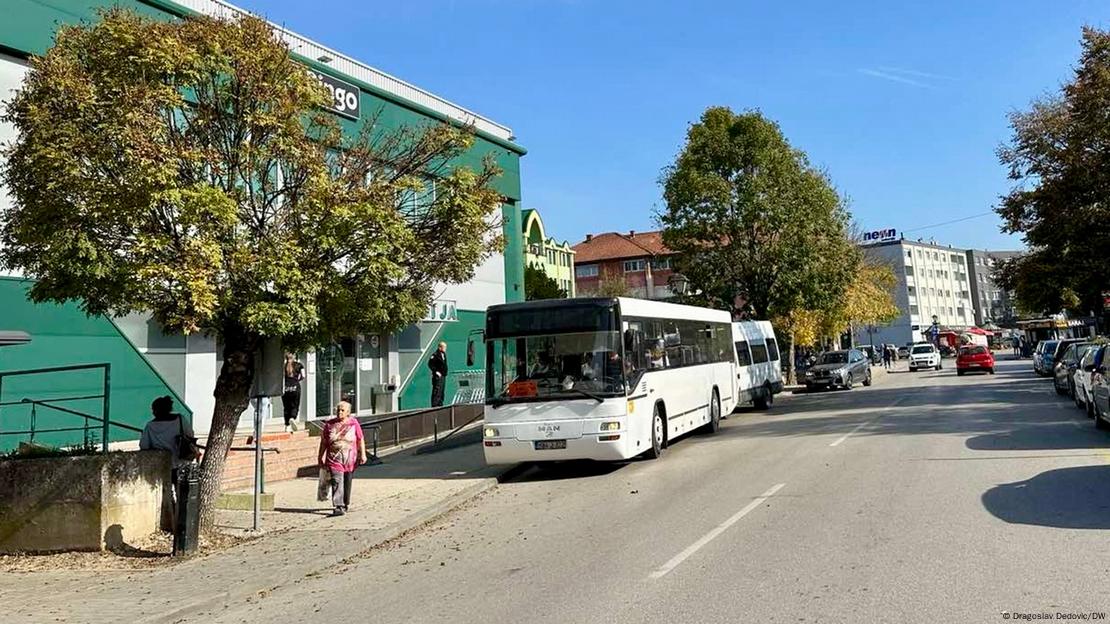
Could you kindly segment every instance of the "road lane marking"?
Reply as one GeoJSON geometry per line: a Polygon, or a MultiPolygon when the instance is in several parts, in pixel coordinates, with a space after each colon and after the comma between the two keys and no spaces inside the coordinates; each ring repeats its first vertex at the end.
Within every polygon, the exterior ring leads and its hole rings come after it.
{"type": "Polygon", "coordinates": [[[873,419],[859,424],[849,432],[828,445],[831,447],[835,447],[843,442],[853,434],[865,426],[871,423],[878,419],[873,419]]]}
{"type": "Polygon", "coordinates": [[[710,531],[653,572],[649,578],[654,579],[661,578],[722,533],[745,516],[777,493],[780,489],[784,487],[786,483],[779,483],[769,489],[761,495],[753,500],[738,512],[710,531]]]}
{"type": "Polygon", "coordinates": [[[866,426],[874,423],[890,413],[892,409],[899,406],[910,397],[906,394],[897,399],[884,409],[887,411],[872,419],[859,424],[849,432],[833,442],[829,444],[829,447],[835,447],[839,445],[859,430],[866,426]]]}

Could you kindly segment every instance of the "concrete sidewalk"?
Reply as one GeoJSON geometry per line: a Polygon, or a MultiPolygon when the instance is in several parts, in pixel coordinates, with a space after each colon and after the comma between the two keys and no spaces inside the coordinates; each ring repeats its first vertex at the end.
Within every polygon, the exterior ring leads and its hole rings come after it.
{"type": "MultiPolygon", "coordinates": [[[[434,453],[420,454],[410,451],[390,456],[383,465],[361,467],[355,476],[351,509],[344,517],[330,518],[328,504],[316,501],[316,479],[300,479],[269,486],[275,497],[275,511],[264,514],[262,537],[218,552],[173,565],[146,570],[8,572],[0,576],[0,604],[5,604],[5,623],[72,622],[178,622],[220,612],[226,605],[248,602],[280,587],[333,569],[461,505],[495,486],[503,468],[486,468],[480,444],[474,443],[434,453]]],[[[251,513],[222,511],[218,519],[224,530],[251,526],[251,513]]]]}

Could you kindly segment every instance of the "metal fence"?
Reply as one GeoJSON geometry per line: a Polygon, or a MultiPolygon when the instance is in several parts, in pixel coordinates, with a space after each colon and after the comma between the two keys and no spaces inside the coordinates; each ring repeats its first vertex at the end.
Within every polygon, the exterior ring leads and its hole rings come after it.
{"type": "Polygon", "coordinates": [[[469,370],[453,374],[456,380],[457,388],[451,403],[456,405],[475,404],[483,403],[485,398],[485,371],[481,370],[473,371],[469,370]]]}

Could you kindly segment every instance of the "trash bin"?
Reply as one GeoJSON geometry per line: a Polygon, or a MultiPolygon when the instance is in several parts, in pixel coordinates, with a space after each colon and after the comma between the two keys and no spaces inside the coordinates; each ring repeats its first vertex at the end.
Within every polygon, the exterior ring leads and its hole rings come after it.
{"type": "Polygon", "coordinates": [[[177,509],[173,543],[173,556],[186,556],[194,554],[198,548],[199,518],[199,473],[198,466],[194,463],[189,463],[178,469],[176,488],[177,509]]]}

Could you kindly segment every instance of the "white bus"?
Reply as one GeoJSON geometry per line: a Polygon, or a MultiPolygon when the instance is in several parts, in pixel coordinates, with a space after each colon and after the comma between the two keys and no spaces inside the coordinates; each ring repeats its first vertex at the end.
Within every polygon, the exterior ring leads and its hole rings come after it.
{"type": "Polygon", "coordinates": [[[678,437],[700,427],[715,433],[722,415],[731,412],[735,404],[735,355],[730,313],[697,307],[626,298],[580,298],[499,305],[488,308],[485,333],[487,390],[484,410],[483,445],[487,464],[576,459],[621,460],[643,454],[657,458],[678,437]]]}

